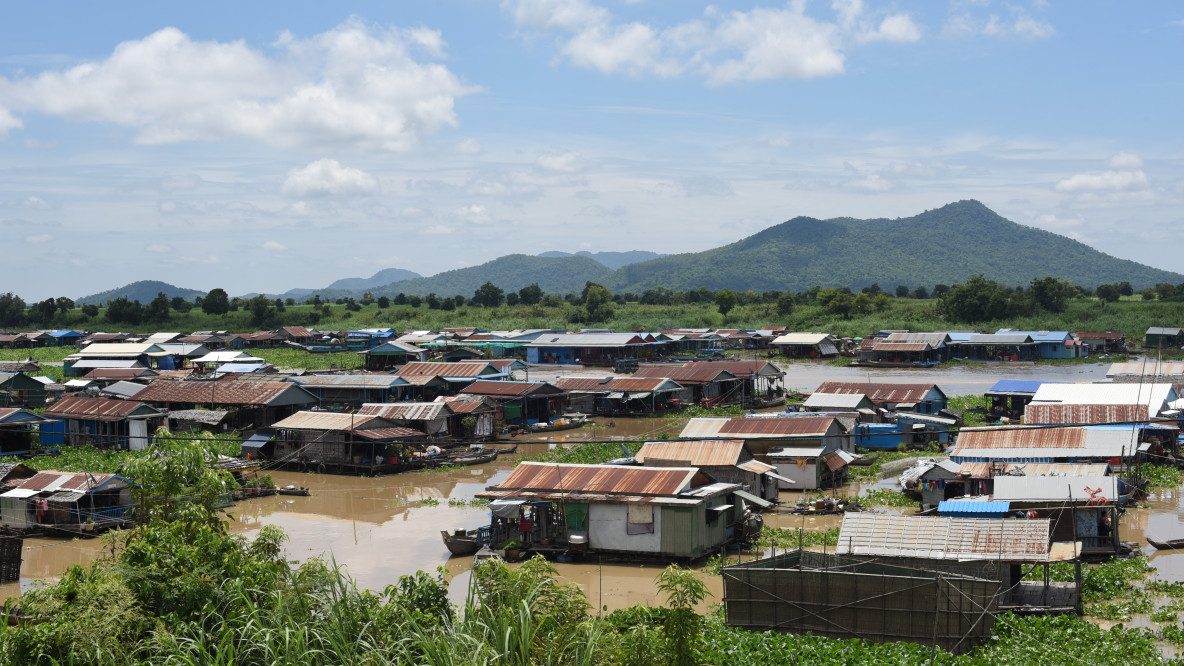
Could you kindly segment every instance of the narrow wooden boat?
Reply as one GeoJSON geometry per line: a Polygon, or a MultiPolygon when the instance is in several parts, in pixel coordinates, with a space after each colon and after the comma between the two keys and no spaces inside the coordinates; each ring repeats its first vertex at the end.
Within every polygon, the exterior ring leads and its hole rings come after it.
{"type": "Polygon", "coordinates": [[[535,424],[528,426],[528,430],[532,433],[549,432],[560,431],[579,428],[589,422],[587,414],[573,413],[570,414],[566,414],[545,424],[541,423],[535,424]]]}
{"type": "Polygon", "coordinates": [[[440,463],[442,466],[447,465],[456,465],[460,466],[480,464],[494,461],[498,456],[501,451],[495,450],[488,450],[462,454],[448,458],[440,463]]]}
{"type": "Polygon", "coordinates": [[[475,554],[481,549],[482,544],[478,539],[478,530],[468,530],[458,529],[450,533],[448,530],[441,530],[441,534],[446,548],[454,555],[462,556],[475,554]]]}
{"type": "Polygon", "coordinates": [[[311,492],[308,488],[300,487],[301,488],[291,487],[285,487],[283,488],[277,488],[276,493],[280,495],[295,496],[311,496],[311,492]]]}
{"type": "Polygon", "coordinates": [[[1148,543],[1159,550],[1165,550],[1184,549],[1184,538],[1167,540],[1160,540],[1147,537],[1148,543]]]}

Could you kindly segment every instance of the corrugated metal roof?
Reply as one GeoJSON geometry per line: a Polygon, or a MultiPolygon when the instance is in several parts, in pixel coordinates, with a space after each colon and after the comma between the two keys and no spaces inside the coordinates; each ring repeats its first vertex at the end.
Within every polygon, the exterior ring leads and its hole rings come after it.
{"type": "Polygon", "coordinates": [[[636,467],[617,465],[588,465],[530,462],[523,462],[516,467],[504,481],[487,489],[493,491],[535,491],[573,493],[587,492],[603,495],[676,496],[682,492],[690,489],[691,480],[698,471],[694,468],[636,467]]]}
{"type": "Polygon", "coordinates": [[[0,408],[0,424],[16,424],[39,423],[45,422],[49,420],[33,412],[23,408],[8,407],[6,408],[0,408]]]}
{"type": "Polygon", "coordinates": [[[928,343],[919,343],[898,341],[886,340],[877,340],[872,348],[877,351],[923,352],[932,350],[934,348],[928,343]]]}
{"type": "Polygon", "coordinates": [[[503,397],[510,396],[522,396],[538,394],[543,395],[561,395],[565,391],[545,382],[486,381],[479,380],[462,389],[460,393],[472,395],[483,395],[503,397]]]}
{"type": "Polygon", "coordinates": [[[646,366],[640,367],[633,377],[660,378],[666,378],[671,379],[683,385],[701,385],[708,384],[718,381],[726,381],[735,380],[736,376],[725,369],[697,364],[689,367],[685,366],[676,367],[664,366],[646,366]]]}
{"type": "Polygon", "coordinates": [[[803,458],[814,457],[822,455],[825,451],[825,447],[795,447],[788,446],[772,449],[766,454],[770,459],[787,458],[803,458]]]}
{"type": "Polygon", "coordinates": [[[1165,403],[1177,397],[1172,385],[1168,383],[1139,384],[1135,383],[1077,384],[1061,384],[1043,383],[1035,394],[1031,403],[1050,403],[1092,405],[1116,405],[1120,404],[1145,405],[1158,416],[1165,403]]]}
{"type": "Polygon", "coordinates": [[[848,464],[846,460],[836,452],[824,457],[824,461],[828,468],[833,472],[838,470],[844,467],[848,464]]]}
{"type": "Polygon", "coordinates": [[[948,333],[940,332],[910,332],[906,333],[902,332],[893,332],[881,340],[894,343],[900,342],[917,343],[927,343],[933,348],[938,348],[946,344],[950,341],[950,337],[948,333]]]}
{"type": "Polygon", "coordinates": [[[1149,327],[1145,334],[1148,335],[1161,335],[1176,336],[1181,334],[1182,330],[1183,329],[1171,327],[1149,327]]]}
{"type": "Polygon", "coordinates": [[[150,413],[159,414],[158,410],[140,401],[132,401],[95,397],[71,396],[58,400],[43,412],[43,416],[68,419],[107,420],[116,421],[121,420],[139,410],[143,410],[150,413]]]}
{"type": "Polygon", "coordinates": [[[386,374],[376,374],[372,375],[320,375],[292,377],[288,381],[304,386],[368,389],[378,388],[387,389],[409,384],[406,380],[396,375],[386,374]]]}
{"type": "Polygon", "coordinates": [[[856,409],[862,405],[865,401],[870,404],[870,400],[865,394],[837,394],[813,393],[802,405],[808,408],[828,408],[832,407],[846,409],[856,409]]]}
{"type": "Polygon", "coordinates": [[[921,402],[930,391],[934,389],[940,390],[935,384],[905,384],[883,383],[843,382],[825,382],[816,389],[815,393],[848,394],[865,394],[875,402],[912,403],[921,402]]]}
{"type": "Polygon", "coordinates": [[[777,467],[755,460],[749,460],[736,465],[737,468],[757,474],[764,474],[770,472],[775,471],[777,467]]]}
{"type": "Polygon", "coordinates": [[[60,490],[71,491],[84,491],[105,486],[109,488],[117,486],[107,484],[115,483],[119,487],[126,485],[121,478],[114,474],[97,474],[48,471],[42,471],[18,484],[18,488],[29,491],[44,492],[51,492],[60,490]]]}
{"type": "Polygon", "coordinates": [[[577,333],[575,334],[548,334],[542,335],[526,346],[529,347],[564,347],[585,348],[594,347],[611,348],[629,346],[638,346],[648,344],[635,333],[577,333]]]}
{"type": "Polygon", "coordinates": [[[733,434],[742,435],[787,436],[824,435],[833,426],[835,419],[831,416],[780,418],[758,419],[735,419],[726,421],[719,429],[720,435],[729,435],[733,434]]]}
{"type": "Polygon", "coordinates": [[[393,425],[386,420],[373,416],[333,412],[300,411],[272,425],[272,429],[313,430],[325,430],[354,431],[372,428],[384,428],[393,425]]]}
{"type": "Polygon", "coordinates": [[[646,442],[634,457],[638,462],[643,464],[647,458],[684,461],[690,466],[701,467],[736,466],[744,451],[744,442],[740,440],[705,440],[693,441],[684,440],[678,441],[646,442]]]}
{"type": "Polygon", "coordinates": [[[776,345],[817,345],[830,340],[834,336],[825,333],[795,332],[779,336],[770,343],[776,345]]]}
{"type": "Polygon", "coordinates": [[[1145,359],[1138,361],[1112,363],[1107,372],[1108,378],[1123,375],[1130,375],[1150,377],[1159,376],[1175,376],[1184,375],[1184,362],[1160,361],[1152,359],[1145,359]]]}
{"type": "Polygon", "coordinates": [[[107,343],[95,342],[88,345],[71,355],[71,357],[84,358],[108,357],[123,358],[133,358],[153,352],[163,351],[154,343],[107,343]]]}
{"type": "Polygon", "coordinates": [[[972,336],[967,340],[959,344],[965,345],[1026,345],[1035,344],[1031,337],[1025,334],[1013,333],[1006,334],[977,334],[972,336]]]}
{"type": "MultiPolygon", "coordinates": [[[[1005,474],[1022,476],[1061,477],[1100,477],[1107,476],[1109,472],[1108,464],[1074,463],[1006,463],[1003,468],[1005,474]]],[[[978,479],[985,479],[990,477],[990,463],[982,462],[962,463],[959,468],[958,475],[978,479]]]]}
{"type": "Polygon", "coordinates": [[[576,377],[558,378],[553,385],[566,391],[577,391],[610,392],[614,391],[633,392],[639,391],[654,392],[662,390],[681,390],[680,386],[672,380],[660,378],[613,377],[604,379],[576,377]]]}
{"type": "Polygon", "coordinates": [[[190,381],[156,380],[135,397],[142,401],[160,403],[215,404],[262,406],[278,402],[285,404],[312,404],[317,402],[317,398],[296,384],[279,381],[190,381]]]}
{"type": "Polygon", "coordinates": [[[722,369],[739,378],[745,378],[757,376],[766,377],[777,377],[786,375],[784,371],[771,362],[763,360],[739,360],[737,361],[693,361],[685,363],[683,367],[715,368],[722,369]]]}
{"type": "Polygon", "coordinates": [[[999,427],[995,428],[964,428],[959,432],[956,449],[961,450],[1020,448],[1027,449],[1076,449],[1085,447],[1086,432],[1081,428],[1042,428],[999,427]]]}
{"type": "Polygon", "coordinates": [[[355,431],[355,435],[362,438],[377,441],[386,441],[404,439],[418,439],[427,438],[426,434],[420,431],[404,427],[389,427],[387,428],[378,428],[355,431]]]}
{"type": "Polygon", "coordinates": [[[399,420],[408,421],[424,421],[450,417],[454,413],[450,406],[457,403],[432,402],[403,402],[399,403],[364,403],[358,413],[359,415],[374,416],[393,421],[399,420]]]}
{"type": "Polygon", "coordinates": [[[865,512],[844,514],[836,554],[951,560],[997,560],[1005,562],[1044,562],[1049,560],[1050,519],[1027,520],[930,516],[909,516],[865,512]]]}
{"type": "Polygon", "coordinates": [[[104,379],[123,380],[144,377],[153,377],[157,375],[156,372],[146,368],[97,368],[86,373],[84,378],[93,380],[100,379],[104,379]]]}
{"type": "Polygon", "coordinates": [[[938,503],[937,511],[939,515],[948,516],[1002,516],[1008,513],[1010,509],[1010,503],[1006,501],[956,500],[944,500],[938,503]]]}
{"type": "Polygon", "coordinates": [[[1046,403],[1030,403],[1025,410],[1023,422],[1033,424],[1098,424],[1131,422],[1148,420],[1148,409],[1146,405],[1077,405],[1046,403]]]}
{"type": "Polygon", "coordinates": [[[1114,501],[1119,497],[1118,484],[1119,478],[1114,476],[1057,478],[1030,476],[997,476],[994,480],[993,499],[1012,501],[1070,501],[1083,502],[1088,501],[1090,495],[1086,488],[1103,491],[1098,496],[1108,501],[1114,501]]]}
{"type": "Polygon", "coordinates": [[[987,395],[996,394],[1034,394],[1043,383],[1059,383],[1057,382],[1045,382],[1037,380],[1000,380],[993,385],[986,393],[987,395]]]}
{"type": "Polygon", "coordinates": [[[497,374],[501,371],[486,363],[463,363],[419,362],[412,362],[406,364],[398,369],[395,374],[402,376],[414,375],[448,377],[476,377],[487,374],[497,374]]]}

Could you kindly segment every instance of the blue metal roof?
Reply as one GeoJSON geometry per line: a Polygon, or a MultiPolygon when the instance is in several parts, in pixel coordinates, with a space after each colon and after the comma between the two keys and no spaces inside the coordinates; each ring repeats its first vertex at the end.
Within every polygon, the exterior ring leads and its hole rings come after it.
{"type": "Polygon", "coordinates": [[[939,502],[937,510],[938,515],[958,517],[973,517],[1004,516],[1010,509],[1010,503],[1006,501],[952,501],[948,500],[939,502]]]}
{"type": "Polygon", "coordinates": [[[996,334],[1006,334],[1010,333],[1017,334],[1026,334],[1030,336],[1034,342],[1062,342],[1067,339],[1070,335],[1068,331],[1040,331],[1012,330],[1000,329],[996,334]]]}
{"type": "Polygon", "coordinates": [[[988,390],[988,393],[1035,393],[1043,383],[1065,383],[1063,382],[1047,382],[1036,380],[1012,380],[1000,380],[988,390]]]}

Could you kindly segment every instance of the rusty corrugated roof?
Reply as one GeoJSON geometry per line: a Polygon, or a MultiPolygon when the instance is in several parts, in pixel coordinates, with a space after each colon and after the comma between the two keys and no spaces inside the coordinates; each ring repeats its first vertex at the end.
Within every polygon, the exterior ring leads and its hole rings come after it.
{"type": "Polygon", "coordinates": [[[630,377],[624,378],[618,377],[608,378],[608,381],[596,378],[568,377],[570,378],[559,378],[554,382],[555,386],[567,391],[624,391],[628,392],[643,391],[657,391],[666,381],[674,381],[661,378],[638,378],[630,377]]]}
{"type": "Polygon", "coordinates": [[[956,448],[960,451],[967,451],[975,449],[1051,449],[1084,448],[1086,440],[1086,431],[1081,428],[1018,428],[999,427],[995,428],[964,428],[959,432],[956,442],[956,448]]]}
{"type": "Polygon", "coordinates": [[[121,420],[141,408],[156,410],[140,401],[130,401],[96,397],[71,396],[58,400],[41,414],[48,417],[71,419],[106,420],[121,420]]]}
{"type": "Polygon", "coordinates": [[[844,382],[824,382],[814,392],[819,393],[844,394],[853,394],[858,393],[867,395],[873,402],[912,403],[921,402],[929,391],[937,387],[933,384],[906,384],[884,383],[844,382]]]}
{"type": "Polygon", "coordinates": [[[393,425],[384,419],[367,415],[331,412],[300,411],[269,426],[274,429],[358,431],[373,428],[383,428],[393,425]]]}
{"type": "Polygon", "coordinates": [[[464,414],[488,412],[495,411],[495,408],[481,401],[473,400],[450,400],[447,403],[452,411],[458,414],[464,414]]]}
{"type": "Polygon", "coordinates": [[[86,490],[99,487],[118,476],[114,474],[100,474],[78,473],[51,471],[42,471],[16,485],[21,489],[39,491],[48,490],[86,490]]]}
{"type": "Polygon", "coordinates": [[[403,439],[422,439],[428,436],[420,431],[404,427],[388,427],[362,430],[356,431],[355,435],[362,438],[379,441],[403,439]]]}
{"type": "Polygon", "coordinates": [[[833,416],[820,416],[818,417],[770,418],[760,419],[732,419],[723,424],[719,431],[721,435],[736,434],[786,436],[821,435],[827,432],[835,420],[833,416]]]}
{"type": "Polygon", "coordinates": [[[932,346],[928,343],[923,342],[919,343],[915,342],[901,342],[889,340],[879,340],[875,342],[873,349],[877,351],[923,352],[932,350],[932,346]]]}
{"type": "Polygon", "coordinates": [[[158,403],[209,404],[262,406],[270,404],[286,392],[292,391],[299,394],[304,400],[296,400],[296,404],[314,404],[318,400],[306,390],[293,383],[268,381],[187,381],[155,380],[136,396],[139,401],[158,403]]]}
{"type": "Polygon", "coordinates": [[[431,362],[412,362],[406,364],[398,369],[395,374],[402,376],[418,375],[423,376],[454,377],[477,377],[484,374],[498,373],[498,369],[487,363],[453,363],[431,362]]]}
{"type": "Polygon", "coordinates": [[[1146,405],[1083,405],[1044,403],[1031,403],[1025,408],[1024,423],[1041,424],[1094,424],[1125,423],[1148,420],[1148,409],[1146,405]]]}
{"type": "Polygon", "coordinates": [[[691,440],[646,442],[634,457],[639,462],[644,464],[647,458],[666,460],[686,461],[690,466],[701,467],[736,466],[740,460],[744,451],[744,444],[743,440],[691,440]]]}
{"type": "MultiPolygon", "coordinates": [[[[1066,477],[1097,477],[1106,476],[1109,471],[1109,465],[1105,464],[1073,463],[1009,463],[1003,466],[1004,472],[1010,475],[1066,477]]],[[[983,479],[990,478],[990,471],[991,463],[981,462],[961,463],[958,475],[976,479],[983,479]]]]}
{"type": "Polygon", "coordinates": [[[587,492],[602,495],[676,496],[681,492],[690,489],[691,480],[698,471],[694,468],[652,468],[617,465],[592,465],[528,462],[523,462],[516,467],[506,479],[496,486],[486,488],[491,491],[532,491],[574,493],[587,492]]]}
{"type": "Polygon", "coordinates": [[[404,420],[419,421],[446,418],[452,414],[451,403],[437,402],[402,402],[398,403],[364,403],[357,413],[361,415],[373,416],[390,420],[404,420]]]}

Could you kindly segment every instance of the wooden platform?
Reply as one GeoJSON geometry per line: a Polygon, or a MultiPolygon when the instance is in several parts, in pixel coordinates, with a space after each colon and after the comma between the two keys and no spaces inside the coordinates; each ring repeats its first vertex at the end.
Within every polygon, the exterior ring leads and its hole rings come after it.
{"type": "Polygon", "coordinates": [[[1034,613],[1047,614],[1060,614],[1077,613],[1079,597],[1075,582],[1050,582],[1046,592],[1043,582],[1022,582],[999,602],[999,611],[1011,611],[1018,614],[1034,613]]]}

